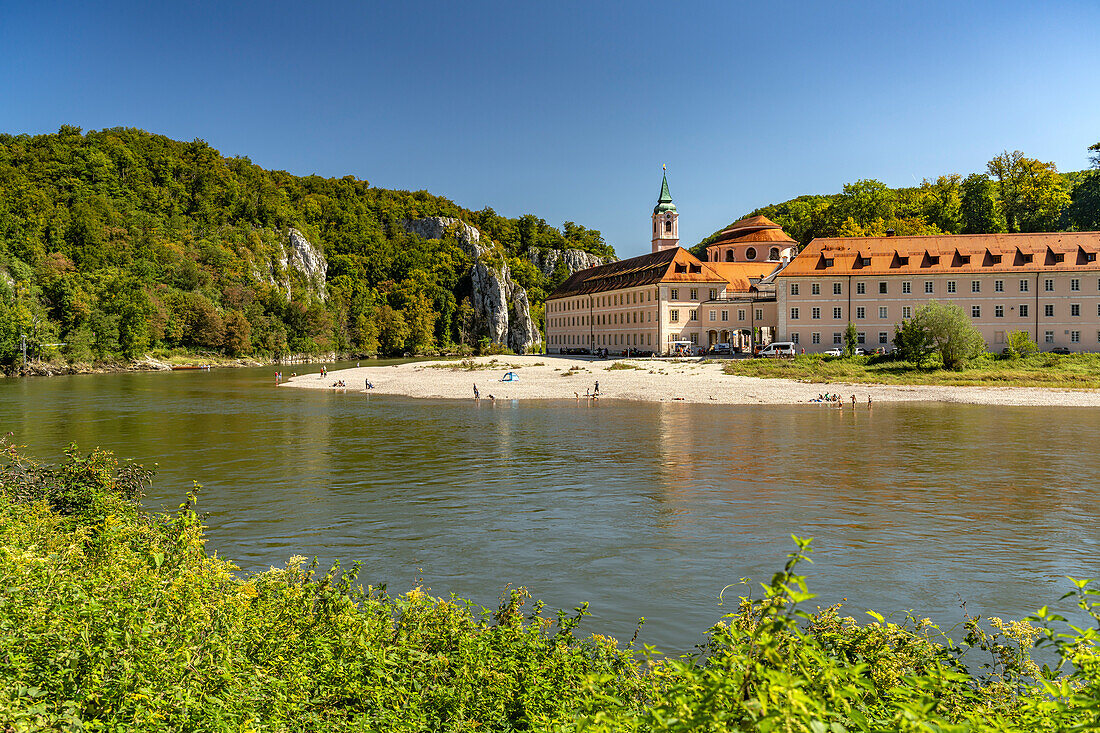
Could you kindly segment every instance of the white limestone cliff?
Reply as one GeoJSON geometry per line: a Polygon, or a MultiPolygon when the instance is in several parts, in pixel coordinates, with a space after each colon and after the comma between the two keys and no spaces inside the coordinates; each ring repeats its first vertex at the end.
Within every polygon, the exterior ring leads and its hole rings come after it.
{"type": "Polygon", "coordinates": [[[459,219],[443,217],[426,217],[404,222],[405,230],[427,239],[440,239],[452,234],[459,245],[474,262],[470,271],[470,302],[474,311],[475,333],[478,338],[486,336],[493,342],[504,344],[518,353],[535,351],[541,347],[541,335],[530,313],[530,306],[526,291],[512,280],[509,268],[499,255],[494,256],[489,247],[482,245],[480,231],[459,219]]]}
{"type": "Polygon", "coordinates": [[[577,249],[566,249],[562,250],[538,248],[532,248],[529,252],[529,259],[545,276],[550,277],[560,261],[564,261],[564,265],[567,271],[567,275],[571,275],[578,271],[604,264],[611,260],[577,249]]]}

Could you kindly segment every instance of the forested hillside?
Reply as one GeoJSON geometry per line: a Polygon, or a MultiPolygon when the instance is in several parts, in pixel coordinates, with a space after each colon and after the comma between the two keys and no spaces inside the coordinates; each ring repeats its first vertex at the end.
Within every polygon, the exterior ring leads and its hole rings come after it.
{"type": "Polygon", "coordinates": [[[513,281],[527,289],[533,319],[541,325],[543,299],[563,273],[544,274],[528,260],[532,248],[575,248],[603,256],[614,256],[598,232],[567,221],[561,231],[532,215],[506,219],[490,209],[472,212],[446,199],[426,193],[378,189],[352,176],[335,179],[265,170],[243,157],[227,158],[201,140],[182,142],[130,128],[87,132],[67,126],[49,135],[0,135],[0,362],[9,366],[16,361],[21,333],[27,336],[32,356],[73,360],[136,357],[150,350],[168,349],[270,357],[290,353],[427,351],[478,340],[469,323],[472,307],[461,299],[472,259],[450,235],[429,241],[407,231],[402,222],[426,216],[456,217],[477,226],[498,260],[507,261],[513,281]],[[287,240],[293,227],[327,260],[327,285],[321,293],[287,265],[287,240]]]}
{"type": "MultiPolygon", "coordinates": [[[[878,180],[861,180],[845,185],[842,193],[830,195],[806,195],[752,211],[745,216],[764,215],[778,224],[803,246],[816,237],[882,236],[891,228],[899,235],[958,233],[1023,232],[1100,229],[1100,142],[1090,147],[1092,170],[1059,174],[1054,164],[1024,156],[1020,151],[1002,153],[989,161],[985,172],[968,175],[950,174],[923,181],[919,187],[891,189],[878,180]]],[[[718,238],[719,230],[692,249],[700,256],[705,246],[718,238]]]]}

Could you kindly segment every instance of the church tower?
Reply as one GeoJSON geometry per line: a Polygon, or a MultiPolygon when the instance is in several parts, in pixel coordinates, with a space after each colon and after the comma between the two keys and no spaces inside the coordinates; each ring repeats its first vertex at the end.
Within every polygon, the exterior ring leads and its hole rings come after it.
{"type": "Polygon", "coordinates": [[[658,202],[653,211],[652,220],[653,224],[652,253],[677,247],[679,243],[678,224],[678,214],[676,208],[672,201],[667,182],[667,175],[663,175],[662,186],[658,202]]]}

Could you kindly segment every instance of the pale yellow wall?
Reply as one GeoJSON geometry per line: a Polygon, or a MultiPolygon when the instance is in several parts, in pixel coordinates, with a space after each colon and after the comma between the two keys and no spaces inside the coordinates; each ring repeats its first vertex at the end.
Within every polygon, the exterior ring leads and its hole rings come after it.
{"type": "Polygon", "coordinates": [[[906,317],[905,308],[909,308],[909,315],[931,298],[959,305],[985,338],[989,349],[998,353],[1004,346],[1005,333],[1015,330],[1027,331],[1043,350],[1064,346],[1074,351],[1100,351],[1100,277],[1095,273],[1026,273],[984,274],[888,275],[850,278],[851,302],[849,307],[849,278],[823,275],[819,277],[778,277],[778,308],[779,340],[794,340],[794,334],[809,353],[823,351],[834,346],[834,333],[843,333],[850,319],[866,337],[865,346],[892,348],[894,326],[906,317]],[[841,295],[833,295],[833,283],[841,283],[841,295]],[[812,333],[820,333],[821,344],[812,344],[812,333]],[[925,282],[932,282],[932,294],[925,293],[925,282]],[[813,283],[819,283],[820,295],[812,294],[813,283]],[[833,318],[833,309],[840,307],[841,318],[833,318]],[[1020,280],[1027,281],[1027,292],[1021,292],[1020,280]],[[996,291],[996,281],[1003,281],[1003,292],[996,291]],[[879,293],[879,285],[886,282],[886,294],[879,293]],[[910,283],[910,293],[903,293],[904,282],[910,283]],[[1047,305],[1053,306],[1053,316],[1046,316],[1047,305]],[[1079,315],[1071,316],[1073,304],[1078,306],[1079,315]],[[978,316],[971,315],[974,305],[981,309],[978,316]],[[798,294],[791,293],[791,284],[798,284],[798,294]],[[813,318],[814,307],[821,309],[819,318],[813,318]],[[1046,291],[1046,280],[1052,281],[1053,290],[1046,291]],[[955,292],[949,292],[948,282],[955,282],[955,292]],[[1021,316],[1021,306],[1027,306],[1027,316],[1021,316]],[[979,282],[979,292],[973,292],[972,284],[979,282]],[[1072,280],[1077,280],[1079,289],[1072,290],[1072,280]],[[887,334],[885,343],[880,342],[880,333],[887,334]],[[857,292],[860,283],[864,284],[864,293],[857,292]],[[997,316],[997,305],[1003,309],[1003,315],[997,316]],[[885,308],[885,317],[880,316],[880,308],[885,308]],[[791,308],[798,308],[797,320],[791,308]],[[1074,331],[1080,340],[1073,341],[1074,331]]]}

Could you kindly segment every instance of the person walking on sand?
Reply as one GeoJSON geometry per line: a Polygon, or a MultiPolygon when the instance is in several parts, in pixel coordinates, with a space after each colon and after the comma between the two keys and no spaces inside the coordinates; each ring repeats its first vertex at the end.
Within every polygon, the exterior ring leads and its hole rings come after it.
{"type": "Polygon", "coordinates": [[[476,385],[476,382],[473,386],[473,390],[475,402],[480,400],[480,395],[479,390],[476,385]]]}
{"type": "Polygon", "coordinates": [[[599,382],[597,379],[595,383],[594,395],[598,396],[600,392],[599,382]]]}

